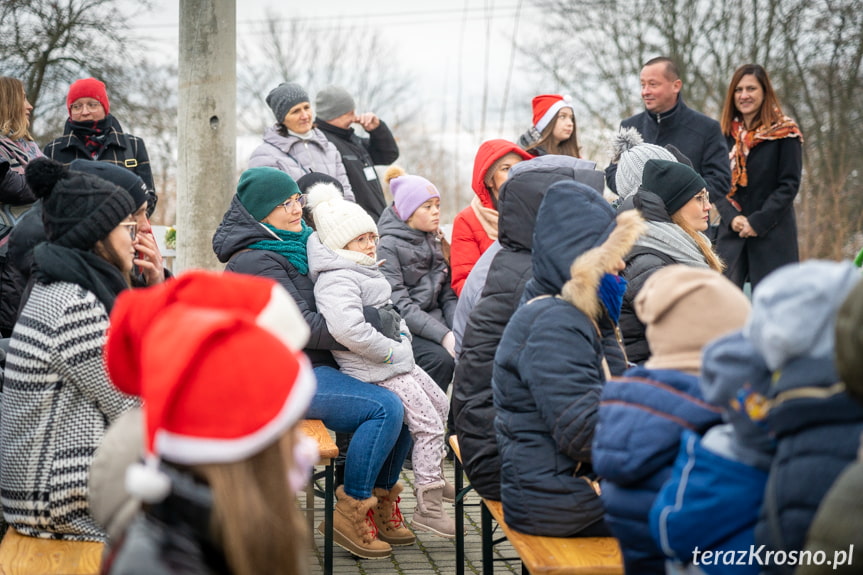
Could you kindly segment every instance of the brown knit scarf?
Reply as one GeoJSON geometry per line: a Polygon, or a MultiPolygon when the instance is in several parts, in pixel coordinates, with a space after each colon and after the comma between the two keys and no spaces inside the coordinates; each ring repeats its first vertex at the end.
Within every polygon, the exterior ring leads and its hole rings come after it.
{"type": "Polygon", "coordinates": [[[496,210],[483,206],[481,201],[478,196],[474,196],[471,201],[471,207],[475,214],[485,233],[490,239],[495,240],[498,238],[498,213],[496,210]]]}

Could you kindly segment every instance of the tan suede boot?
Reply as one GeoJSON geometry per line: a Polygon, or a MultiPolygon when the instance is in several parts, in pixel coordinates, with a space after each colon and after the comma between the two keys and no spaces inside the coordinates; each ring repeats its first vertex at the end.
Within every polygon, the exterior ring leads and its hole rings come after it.
{"type": "Polygon", "coordinates": [[[383,541],[393,546],[404,546],[413,544],[417,538],[406,526],[399,505],[400,493],[404,490],[401,484],[397,483],[389,490],[374,488],[373,493],[379,502],[371,511],[374,522],[378,529],[378,538],[383,541]]]}
{"type": "MultiPolygon", "coordinates": [[[[373,496],[363,500],[354,499],[345,493],[343,486],[339,486],[336,491],[337,502],[335,506],[333,517],[333,542],[354,555],[366,559],[379,559],[391,557],[392,548],[389,544],[378,539],[376,526],[368,515],[369,511],[377,505],[377,498],[373,496]]],[[[317,530],[322,534],[326,531],[322,521],[317,530]]]]}
{"type": "Polygon", "coordinates": [[[417,487],[416,492],[417,504],[412,518],[411,525],[414,530],[422,530],[444,538],[455,538],[455,521],[443,511],[442,499],[445,482],[440,481],[434,483],[417,487]]]}
{"type": "Polygon", "coordinates": [[[446,458],[441,463],[441,476],[445,483],[443,490],[442,501],[449,503],[454,503],[456,494],[454,485],[446,478],[446,471],[445,464],[446,458]]]}

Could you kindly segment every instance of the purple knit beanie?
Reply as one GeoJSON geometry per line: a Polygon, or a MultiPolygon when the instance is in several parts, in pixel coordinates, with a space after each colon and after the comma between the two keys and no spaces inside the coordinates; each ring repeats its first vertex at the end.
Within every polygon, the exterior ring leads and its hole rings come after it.
{"type": "Polygon", "coordinates": [[[420,206],[431,198],[440,198],[440,194],[436,187],[428,180],[420,176],[410,175],[403,175],[392,179],[389,183],[394,202],[395,211],[402,221],[407,221],[420,206]]]}

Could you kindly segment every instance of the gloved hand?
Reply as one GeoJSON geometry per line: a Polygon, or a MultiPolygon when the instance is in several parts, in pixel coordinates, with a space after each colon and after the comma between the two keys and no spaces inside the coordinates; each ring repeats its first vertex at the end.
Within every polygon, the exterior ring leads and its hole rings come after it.
{"type": "Polygon", "coordinates": [[[455,339],[452,330],[446,334],[441,342],[441,344],[448,353],[454,358],[455,356],[455,339]]]}

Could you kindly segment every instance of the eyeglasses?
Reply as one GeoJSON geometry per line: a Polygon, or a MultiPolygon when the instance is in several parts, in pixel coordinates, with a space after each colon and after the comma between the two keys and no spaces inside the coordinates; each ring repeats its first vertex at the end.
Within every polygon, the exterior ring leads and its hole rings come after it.
{"type": "Polygon", "coordinates": [[[703,206],[710,206],[710,200],[709,195],[707,191],[704,191],[692,197],[692,199],[697,201],[703,206]]]}
{"type": "Polygon", "coordinates": [[[97,101],[90,101],[86,102],[79,102],[73,103],[70,107],[71,112],[81,112],[85,107],[89,111],[94,112],[98,110],[102,107],[101,103],[97,101]]]}
{"type": "Polygon", "coordinates": [[[123,226],[128,228],[129,234],[132,241],[135,241],[137,233],[137,229],[138,225],[136,222],[122,222],[118,225],[123,226]]]}
{"type": "Polygon", "coordinates": [[[283,207],[287,213],[290,213],[294,205],[296,204],[301,208],[305,206],[307,202],[307,197],[304,195],[295,195],[295,197],[289,199],[285,202],[278,205],[283,207]]]}
{"type": "Polygon", "coordinates": [[[370,234],[365,234],[354,239],[348,243],[355,243],[359,248],[364,249],[372,245],[377,246],[379,242],[380,238],[377,234],[369,233],[370,234]]]}

